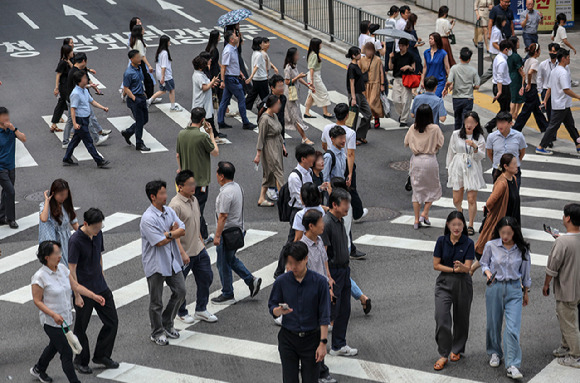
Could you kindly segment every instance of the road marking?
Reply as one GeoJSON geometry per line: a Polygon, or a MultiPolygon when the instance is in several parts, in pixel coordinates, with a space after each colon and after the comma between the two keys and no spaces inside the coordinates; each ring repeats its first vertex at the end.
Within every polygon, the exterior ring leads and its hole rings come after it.
{"type": "Polygon", "coordinates": [[[190,375],[173,372],[166,370],[159,369],[128,363],[120,363],[120,368],[105,370],[97,376],[98,378],[111,380],[119,382],[131,383],[138,382],[152,382],[150,381],[169,383],[225,383],[227,382],[190,375]]]}
{"type": "MultiPolygon", "coordinates": [[[[563,216],[563,211],[559,210],[531,207],[527,207],[521,206],[521,215],[526,216],[537,218],[538,217],[543,217],[547,219],[553,219],[561,221],[563,216]]],[[[443,197],[433,203],[434,206],[443,207],[443,208],[456,209],[452,199],[443,197]]],[[[482,212],[485,202],[477,202],[477,206],[478,212],[482,212]]],[[[462,204],[463,209],[467,211],[468,209],[468,203],[464,200],[462,204]]]]}
{"type": "MultiPolygon", "coordinates": [[[[310,113],[311,117],[312,116],[316,118],[307,118],[303,117],[303,121],[307,124],[313,127],[322,132],[323,132],[325,127],[328,125],[333,123],[334,121],[325,118],[321,115],[311,110],[310,113]]],[[[300,105],[300,110],[302,115],[304,115],[305,110],[305,106],[301,104],[300,105]]]]}
{"type": "MultiPolygon", "coordinates": [[[[146,146],[148,146],[151,150],[148,152],[140,152],[144,154],[168,151],[168,149],[164,146],[151,135],[147,130],[143,129],[143,134],[142,138],[146,146]]],[[[111,124],[120,132],[130,127],[134,122],[133,118],[129,116],[125,116],[123,117],[118,117],[108,118],[111,124]]],[[[130,140],[135,146],[135,135],[133,135],[130,140]]]]}
{"type": "Polygon", "coordinates": [[[187,14],[183,11],[182,12],[183,7],[178,5],[173,4],[166,1],[161,0],[157,0],[158,4],[160,5],[163,10],[171,10],[180,15],[195,23],[201,23],[201,21],[197,19],[192,16],[187,14]]]}
{"type": "MultiPolygon", "coordinates": [[[[549,156],[530,154],[526,154],[522,162],[532,161],[531,162],[543,163],[554,164],[574,166],[580,167],[580,159],[569,158],[554,156],[549,156]]],[[[525,170],[526,172],[529,170],[525,170]]]]}
{"type": "Polygon", "coordinates": [[[87,15],[87,13],[63,4],[63,9],[65,16],[73,16],[77,18],[78,20],[82,22],[90,28],[94,30],[98,30],[98,27],[91,22],[90,22],[87,18],[83,17],[87,15]]]}
{"type": "MultiPolygon", "coordinates": [[[[99,89],[106,89],[106,86],[101,82],[92,74],[88,75],[90,76],[92,83],[97,85],[99,89]]],[[[92,97],[95,98],[97,97],[92,97]]]]}
{"type": "Polygon", "coordinates": [[[38,30],[36,29],[40,29],[38,25],[32,21],[29,17],[22,12],[17,12],[18,16],[24,21],[33,29],[38,30]]]}
{"type": "MultiPolygon", "coordinates": [[[[548,171],[538,171],[525,169],[521,174],[522,178],[531,179],[538,179],[555,181],[570,182],[580,182],[580,174],[563,173],[548,171]]],[[[490,169],[485,172],[487,174],[492,174],[493,169],[490,169]]]]}
{"type": "MultiPolygon", "coordinates": [[[[547,233],[542,230],[536,230],[532,229],[522,228],[522,233],[524,237],[528,240],[535,240],[547,242],[554,242],[555,240],[551,235],[547,233]]],[[[415,221],[415,216],[403,215],[391,221],[391,223],[398,224],[413,226],[415,221]]],[[[430,221],[433,227],[438,228],[445,228],[446,223],[446,219],[430,217],[430,221]]],[[[482,224],[479,222],[474,222],[474,228],[479,228],[482,224]]]]}
{"type": "MultiPolygon", "coordinates": [[[[148,289],[147,280],[146,278],[142,278],[122,287],[114,291],[113,294],[117,308],[119,308],[129,304],[149,294],[148,289]]],[[[245,239],[245,246],[237,252],[242,251],[276,234],[276,232],[256,230],[251,229],[247,231],[245,239]]],[[[211,247],[208,251],[212,264],[216,262],[217,256],[215,252],[215,248],[211,247]]],[[[176,322],[176,329],[177,327],[177,320],[176,322]]]]}
{"type": "MultiPolygon", "coordinates": [[[[436,242],[432,241],[412,239],[388,236],[384,236],[365,234],[354,241],[355,244],[367,245],[379,247],[393,248],[418,251],[430,252],[432,253],[435,247],[436,242]]],[[[535,254],[531,254],[531,261],[532,265],[544,267],[547,265],[547,256],[535,254]]]]}
{"type": "MultiPolygon", "coordinates": [[[[11,229],[6,225],[0,226],[0,240],[17,234],[39,224],[39,213],[35,212],[25,217],[17,219],[17,222],[20,228],[16,229],[11,229]]],[[[4,255],[0,259],[0,264],[7,259],[4,255]]],[[[0,274],[2,273],[1,270],[2,268],[0,266],[0,274]]]]}
{"type": "Polygon", "coordinates": [[[15,166],[16,168],[31,167],[38,166],[38,165],[24,144],[19,139],[15,139],[15,160],[16,158],[15,166]]]}
{"type": "MultiPolygon", "coordinates": [[[[333,374],[356,378],[367,381],[382,382],[400,382],[431,383],[435,382],[444,383],[465,383],[474,381],[457,378],[375,362],[355,358],[335,357],[328,354],[325,358],[325,362],[333,374]]],[[[191,331],[183,330],[180,334],[180,339],[170,340],[170,345],[195,350],[204,351],[276,364],[281,364],[277,344],[270,344],[191,331]]]]}
{"type": "Polygon", "coordinates": [[[118,4],[113,0],[106,0],[106,2],[110,4],[114,5],[118,4]]]}
{"type": "MultiPolygon", "coordinates": [[[[82,142],[80,142],[78,146],[75,148],[73,156],[79,161],[92,161],[94,160],[82,142]]],[[[47,115],[42,117],[50,128],[51,124],[52,126],[51,120],[52,116],[47,115]]],[[[63,140],[64,136],[64,132],[54,132],[61,144],[63,140]]],[[[67,123],[57,123],[57,125],[60,129],[64,130],[65,124],[67,123]]],[[[101,157],[106,158],[100,153],[97,148],[97,152],[101,157]]],[[[63,157],[67,149],[62,149],[63,157]]],[[[73,128],[71,133],[75,133],[73,128]]]]}
{"type": "MultiPolygon", "coordinates": [[[[580,201],[580,193],[557,191],[553,190],[521,187],[519,192],[520,196],[535,197],[539,197],[549,199],[555,199],[567,201],[580,201]]],[[[479,192],[492,193],[493,184],[487,184],[487,188],[483,190],[479,192]]]]}
{"type": "Polygon", "coordinates": [[[573,382],[577,382],[579,378],[579,373],[577,369],[560,365],[557,361],[557,359],[555,359],[551,362],[530,380],[529,383],[544,383],[549,382],[558,383],[573,382]]]}

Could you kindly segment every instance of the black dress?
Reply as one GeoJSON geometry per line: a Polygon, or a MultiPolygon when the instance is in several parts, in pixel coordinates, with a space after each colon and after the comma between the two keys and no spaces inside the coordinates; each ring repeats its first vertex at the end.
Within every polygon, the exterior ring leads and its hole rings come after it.
{"type": "Polygon", "coordinates": [[[515,175],[510,182],[508,179],[508,189],[509,191],[508,204],[506,212],[506,216],[512,217],[516,219],[521,226],[520,200],[520,197],[517,184],[515,175]]]}

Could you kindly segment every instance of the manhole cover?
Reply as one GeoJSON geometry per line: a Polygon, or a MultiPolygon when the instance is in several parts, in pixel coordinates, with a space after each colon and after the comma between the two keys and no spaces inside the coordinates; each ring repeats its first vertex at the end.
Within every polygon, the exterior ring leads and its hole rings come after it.
{"type": "Polygon", "coordinates": [[[403,161],[393,162],[389,164],[389,167],[395,170],[408,172],[409,170],[410,164],[408,160],[407,161],[403,161]]]}
{"type": "Polygon", "coordinates": [[[400,214],[399,212],[392,210],[388,208],[380,207],[369,207],[368,210],[369,210],[368,214],[363,221],[372,221],[377,222],[391,220],[399,216],[400,214]]]}
{"type": "Polygon", "coordinates": [[[40,192],[35,192],[26,196],[25,197],[24,199],[28,201],[37,202],[43,202],[45,199],[44,195],[44,191],[38,191],[40,192]]]}

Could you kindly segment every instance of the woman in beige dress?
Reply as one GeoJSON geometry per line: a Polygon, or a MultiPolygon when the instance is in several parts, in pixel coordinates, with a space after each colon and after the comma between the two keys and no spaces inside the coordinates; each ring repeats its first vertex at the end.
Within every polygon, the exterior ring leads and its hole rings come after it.
{"type": "Polygon", "coordinates": [[[257,153],[253,162],[257,165],[262,162],[263,175],[260,195],[257,206],[266,207],[274,206],[274,204],[266,199],[266,193],[269,187],[276,187],[279,191],[284,183],[283,156],[288,156],[283,142],[282,131],[282,127],[276,114],[279,112],[281,105],[278,95],[271,95],[267,97],[265,105],[260,112],[258,118],[258,126],[259,132],[257,146],[257,153]]]}
{"type": "Polygon", "coordinates": [[[489,15],[490,11],[493,7],[494,1],[492,0],[474,0],[474,8],[476,16],[476,20],[479,20],[480,27],[475,26],[474,37],[473,42],[476,47],[479,42],[483,39],[486,51],[486,53],[489,49],[488,34],[488,27],[489,15]]]}
{"type": "Polygon", "coordinates": [[[308,83],[312,85],[314,89],[310,89],[305,106],[304,118],[316,118],[310,115],[310,109],[313,104],[323,109],[323,116],[328,119],[334,118],[334,115],[328,112],[328,107],[331,103],[327,89],[322,80],[321,73],[321,64],[320,51],[322,44],[322,40],[315,38],[311,39],[307,55],[308,67],[309,70],[307,78],[308,83]]]}
{"type": "Polygon", "coordinates": [[[381,92],[384,91],[384,73],[380,57],[376,56],[376,50],[374,42],[367,42],[364,46],[363,52],[365,55],[360,59],[358,64],[363,74],[368,72],[368,80],[366,84],[366,91],[363,92],[370,106],[372,114],[375,120],[374,128],[379,128],[380,124],[379,119],[384,117],[380,96],[381,92]]]}
{"type": "Polygon", "coordinates": [[[436,156],[437,152],[441,149],[444,143],[444,137],[442,132],[438,125],[433,123],[433,116],[431,107],[427,104],[420,105],[417,111],[414,125],[409,128],[404,140],[405,147],[410,147],[413,153],[410,162],[410,175],[413,192],[412,199],[415,217],[414,229],[416,230],[420,228],[422,224],[430,226],[429,213],[432,203],[440,199],[442,195],[442,189],[439,174],[439,167],[436,156]],[[420,214],[421,205],[424,205],[423,212],[424,213],[420,214]]]}

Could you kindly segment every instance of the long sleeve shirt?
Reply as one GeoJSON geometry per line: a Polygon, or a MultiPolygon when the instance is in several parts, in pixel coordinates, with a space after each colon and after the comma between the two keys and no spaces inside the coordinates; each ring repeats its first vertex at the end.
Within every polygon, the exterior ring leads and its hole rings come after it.
{"type": "Polygon", "coordinates": [[[523,286],[529,288],[531,285],[531,278],[530,274],[531,264],[531,257],[529,251],[526,251],[525,260],[522,259],[522,253],[518,247],[514,245],[508,250],[503,244],[502,239],[498,238],[490,241],[485,245],[484,251],[480,261],[483,273],[488,270],[492,272],[497,272],[495,279],[499,281],[521,280],[523,286]]]}

